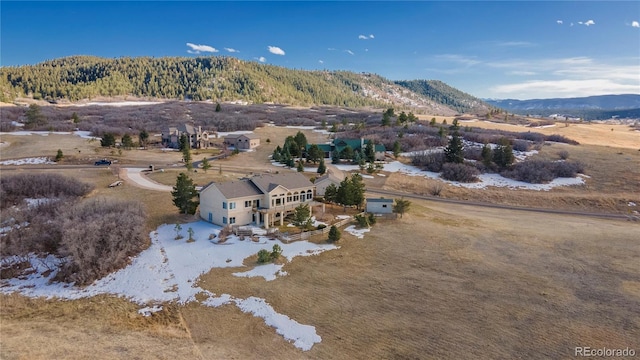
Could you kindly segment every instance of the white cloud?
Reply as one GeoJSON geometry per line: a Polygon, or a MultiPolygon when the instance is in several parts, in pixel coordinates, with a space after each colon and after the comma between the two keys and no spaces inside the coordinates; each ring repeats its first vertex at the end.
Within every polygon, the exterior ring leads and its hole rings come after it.
{"type": "Polygon", "coordinates": [[[370,50],[367,48],[363,50],[366,52],[367,52],[370,50]]]}
{"type": "Polygon", "coordinates": [[[640,28],[640,23],[637,21],[632,21],[631,26],[636,28],[640,28]]]}
{"type": "Polygon", "coordinates": [[[326,50],[331,51],[335,51],[338,49],[334,48],[329,48],[326,50]]]}
{"type": "Polygon", "coordinates": [[[263,63],[266,62],[266,58],[261,56],[262,57],[254,58],[254,59],[258,60],[258,61],[263,63]]]}
{"type": "Polygon", "coordinates": [[[501,94],[507,97],[534,98],[571,97],[611,94],[633,93],[638,91],[638,84],[624,84],[606,79],[593,79],[575,80],[564,79],[560,80],[537,80],[511,84],[500,85],[488,88],[495,94],[501,94]]]}
{"type": "Polygon", "coordinates": [[[225,47],[224,49],[229,52],[232,53],[238,53],[241,51],[231,48],[227,48],[225,47]]]}
{"type": "Polygon", "coordinates": [[[563,21],[561,20],[557,20],[556,23],[559,24],[563,24],[563,21]]]}
{"type": "Polygon", "coordinates": [[[351,55],[354,55],[354,51],[353,53],[352,51],[347,49],[348,50],[344,50],[345,52],[351,55]]]}
{"type": "Polygon", "coordinates": [[[214,53],[219,51],[218,50],[208,45],[202,45],[190,43],[186,43],[187,46],[191,48],[191,50],[187,50],[187,52],[194,54],[198,54],[202,52],[210,52],[214,53]]]}
{"type": "Polygon", "coordinates": [[[325,62],[322,60],[317,61],[321,64],[322,64],[325,62]]]}
{"type": "Polygon", "coordinates": [[[511,71],[507,72],[507,75],[524,76],[531,76],[536,74],[536,72],[530,71],[523,71],[513,70],[515,71],[511,71]]]}
{"type": "Polygon", "coordinates": [[[471,57],[462,55],[452,54],[442,54],[440,55],[436,55],[435,58],[436,60],[449,63],[456,63],[462,65],[466,67],[470,67],[482,63],[474,57],[471,57]]]}
{"type": "Polygon", "coordinates": [[[371,34],[367,36],[368,35],[362,35],[362,34],[358,36],[358,39],[364,40],[373,39],[376,37],[372,34],[371,34]]]}
{"type": "Polygon", "coordinates": [[[588,20],[585,22],[579,21],[578,24],[584,25],[586,26],[595,25],[595,22],[592,20],[588,20]]]}
{"type": "Polygon", "coordinates": [[[376,37],[372,34],[370,34],[369,37],[370,39],[374,39],[376,37]]]}
{"type": "Polygon", "coordinates": [[[268,46],[268,51],[273,54],[280,55],[285,55],[285,53],[281,48],[274,46],[268,46]]]}

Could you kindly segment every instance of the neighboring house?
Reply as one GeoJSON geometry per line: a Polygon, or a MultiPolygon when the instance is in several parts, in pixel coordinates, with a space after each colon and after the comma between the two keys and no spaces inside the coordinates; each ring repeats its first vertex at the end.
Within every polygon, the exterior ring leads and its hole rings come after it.
{"type": "Polygon", "coordinates": [[[187,135],[191,148],[196,149],[205,149],[210,147],[214,144],[210,141],[218,136],[214,133],[210,134],[210,133],[201,129],[201,126],[195,127],[188,124],[182,124],[175,127],[167,127],[162,133],[162,145],[169,148],[179,148],[179,140],[183,134],[187,135]]]}
{"type": "Polygon", "coordinates": [[[224,142],[227,146],[232,146],[236,149],[241,150],[250,150],[255,148],[260,145],[260,138],[256,134],[250,133],[248,134],[229,135],[225,137],[224,142]]]}
{"type": "Polygon", "coordinates": [[[376,214],[391,214],[393,211],[393,205],[394,199],[376,198],[366,198],[366,212],[376,214]]]}
{"type": "Polygon", "coordinates": [[[235,225],[253,225],[268,228],[274,224],[277,219],[282,226],[284,217],[293,212],[295,208],[301,204],[309,204],[310,208],[316,205],[325,205],[313,201],[315,194],[315,186],[304,176],[296,172],[283,174],[264,174],[229,182],[211,183],[204,187],[200,192],[200,215],[202,219],[220,226],[235,225]]]}
{"type": "MultiPolygon", "coordinates": [[[[371,140],[362,138],[358,139],[334,139],[331,144],[316,144],[324,154],[324,158],[331,158],[334,152],[341,153],[348,145],[355,151],[362,151],[371,140]]],[[[381,144],[374,144],[375,156],[375,160],[384,160],[386,148],[381,144]]],[[[306,149],[308,150],[311,144],[307,144],[306,149]]]]}
{"type": "Polygon", "coordinates": [[[327,173],[317,178],[314,183],[316,187],[316,196],[324,196],[326,188],[333,183],[337,187],[339,187],[342,180],[344,180],[344,176],[341,171],[337,174],[334,174],[330,168],[327,173]]]}

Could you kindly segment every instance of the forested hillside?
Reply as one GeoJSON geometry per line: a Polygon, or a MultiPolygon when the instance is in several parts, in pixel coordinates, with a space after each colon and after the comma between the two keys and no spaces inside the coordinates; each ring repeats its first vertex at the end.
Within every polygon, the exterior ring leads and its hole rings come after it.
{"type": "Polygon", "coordinates": [[[445,105],[461,113],[485,113],[489,110],[490,105],[475,97],[450,86],[438,80],[412,80],[408,81],[395,81],[395,83],[416,93],[424,96],[437,103],[445,105]]]}
{"type": "Polygon", "coordinates": [[[59,101],[63,99],[73,101],[104,96],[130,96],[179,100],[210,100],[218,102],[241,100],[256,104],[271,103],[294,105],[324,105],[348,107],[372,106],[382,108],[389,106],[415,109],[420,112],[443,115],[449,115],[475,108],[471,97],[439,82],[432,83],[427,97],[413,92],[402,86],[375,74],[340,71],[309,71],[292,69],[226,57],[168,57],[158,58],[144,57],[111,59],[87,56],[75,56],[47,61],[36,65],[0,68],[0,101],[9,102],[21,97],[32,97],[38,100],[59,101]],[[450,108],[449,104],[457,106],[456,111],[450,108]],[[442,89],[447,94],[437,94],[442,89]]]}

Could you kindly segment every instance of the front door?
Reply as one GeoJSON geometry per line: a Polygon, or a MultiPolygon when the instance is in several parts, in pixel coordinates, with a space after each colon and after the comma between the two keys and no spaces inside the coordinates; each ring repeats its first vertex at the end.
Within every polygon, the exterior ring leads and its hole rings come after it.
{"type": "Polygon", "coordinates": [[[212,223],[213,219],[211,211],[208,215],[208,221],[212,223]]]}

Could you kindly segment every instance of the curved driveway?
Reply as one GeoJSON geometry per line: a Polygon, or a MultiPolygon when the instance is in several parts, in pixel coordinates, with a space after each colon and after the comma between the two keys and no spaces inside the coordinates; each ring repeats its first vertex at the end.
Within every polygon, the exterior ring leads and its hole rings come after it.
{"type": "Polygon", "coordinates": [[[148,169],[144,168],[123,168],[121,172],[122,178],[129,180],[137,186],[142,188],[159,191],[163,191],[168,192],[173,191],[173,187],[161,184],[154,181],[148,178],[142,171],[148,169]]]}

